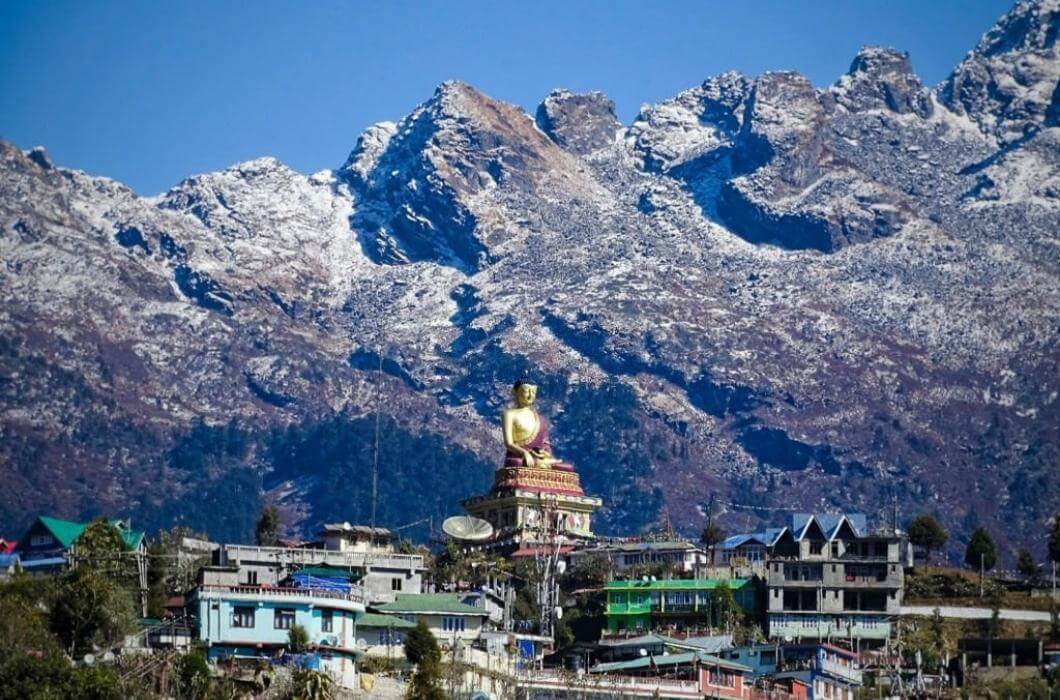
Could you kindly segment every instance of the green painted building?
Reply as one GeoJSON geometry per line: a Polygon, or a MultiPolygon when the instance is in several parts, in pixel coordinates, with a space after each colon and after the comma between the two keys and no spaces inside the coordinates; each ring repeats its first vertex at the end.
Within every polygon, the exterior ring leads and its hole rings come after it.
{"type": "Polygon", "coordinates": [[[718,586],[727,585],[741,611],[754,615],[758,613],[758,587],[752,579],[675,579],[671,580],[624,580],[608,582],[605,589],[607,597],[607,627],[610,632],[647,631],[671,626],[686,629],[707,627],[717,610],[718,586]]]}

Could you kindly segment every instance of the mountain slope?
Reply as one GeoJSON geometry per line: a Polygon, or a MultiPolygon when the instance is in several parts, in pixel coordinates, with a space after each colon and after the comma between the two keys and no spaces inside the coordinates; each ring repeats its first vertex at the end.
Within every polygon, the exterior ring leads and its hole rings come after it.
{"type": "Polygon", "coordinates": [[[665,517],[690,533],[700,525],[698,506],[713,492],[727,505],[721,522],[734,530],[783,517],[776,509],[855,508],[879,515],[935,511],[962,536],[982,522],[1008,545],[1029,543],[1060,504],[1058,385],[1060,161],[1055,0],[1016,5],[937,89],[924,88],[904,53],[866,47],[836,84],[820,90],[795,73],[724,74],[649,108],[623,128],[606,96],[556,90],[532,116],[459,83],[446,83],[406,118],[367,129],[341,168],[305,177],[266,157],[186,180],[158,198],[139,198],[118,183],[53,166],[42,151],[3,146],[0,170],[2,377],[0,471],[13,487],[0,502],[0,526],[16,530],[40,508],[68,516],[124,511],[156,528],[179,516],[222,537],[244,537],[263,496],[284,506],[291,529],[310,529],[324,519],[368,519],[374,410],[384,414],[380,521],[393,526],[455,512],[458,500],[484,487],[501,451],[495,422],[510,383],[524,373],[535,377],[556,424],[558,452],[578,465],[588,489],[606,499],[598,529],[618,533],[651,527],[665,517]]]}

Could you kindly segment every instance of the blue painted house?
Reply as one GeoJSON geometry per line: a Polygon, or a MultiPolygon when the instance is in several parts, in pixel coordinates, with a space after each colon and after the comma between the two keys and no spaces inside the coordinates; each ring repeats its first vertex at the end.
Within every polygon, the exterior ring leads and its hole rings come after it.
{"type": "Polygon", "coordinates": [[[346,592],[301,587],[238,585],[238,570],[225,570],[218,567],[205,567],[200,577],[200,584],[188,597],[188,607],[196,613],[197,637],[207,645],[207,659],[213,662],[223,659],[266,659],[278,661],[289,655],[289,633],[294,624],[307,630],[313,667],[328,673],[342,686],[353,689],[357,684],[356,660],[360,653],[357,647],[357,622],[365,613],[364,597],[357,589],[346,592]]]}

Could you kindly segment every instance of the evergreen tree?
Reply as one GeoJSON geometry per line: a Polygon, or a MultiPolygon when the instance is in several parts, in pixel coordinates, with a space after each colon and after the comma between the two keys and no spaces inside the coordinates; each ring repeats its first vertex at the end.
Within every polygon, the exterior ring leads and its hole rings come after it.
{"type": "Polygon", "coordinates": [[[734,625],[740,612],[740,607],[736,602],[732,590],[727,581],[721,581],[714,589],[710,601],[715,625],[730,628],[734,625]]]}
{"type": "Polygon", "coordinates": [[[992,538],[985,528],[979,527],[973,532],[967,547],[964,559],[966,564],[976,569],[982,566],[984,570],[992,570],[996,564],[997,558],[996,546],[992,538]]]}
{"type": "Polygon", "coordinates": [[[930,560],[932,551],[941,549],[948,540],[948,534],[931,514],[922,514],[914,519],[908,524],[907,529],[911,543],[915,546],[921,547],[925,552],[928,560],[930,560]]]}
{"type": "Polygon", "coordinates": [[[417,666],[407,696],[416,700],[444,700],[445,694],[441,686],[441,652],[436,640],[424,621],[420,620],[416,627],[406,636],[405,647],[405,654],[408,661],[417,666]]]}
{"type": "Polygon", "coordinates": [[[1060,564],[1060,513],[1053,517],[1053,525],[1048,540],[1048,547],[1049,559],[1055,563],[1060,564]]]}
{"type": "Polygon", "coordinates": [[[280,521],[278,509],[274,506],[269,505],[264,508],[258,521],[255,530],[255,536],[256,544],[260,546],[277,546],[280,521]]]}
{"type": "Polygon", "coordinates": [[[1032,581],[1037,581],[1041,574],[1041,568],[1027,548],[1021,548],[1018,553],[1017,558],[1017,565],[1018,571],[1032,581]]]}

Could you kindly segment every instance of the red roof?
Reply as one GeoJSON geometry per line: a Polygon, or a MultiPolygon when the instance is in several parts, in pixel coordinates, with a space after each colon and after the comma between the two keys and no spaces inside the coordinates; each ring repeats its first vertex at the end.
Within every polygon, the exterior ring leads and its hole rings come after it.
{"type": "Polygon", "coordinates": [[[17,540],[11,540],[11,541],[1,538],[0,539],[0,554],[8,554],[13,553],[18,543],[17,540]]]}

